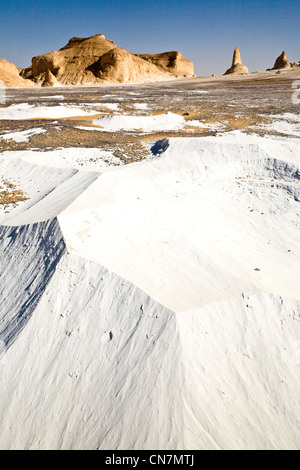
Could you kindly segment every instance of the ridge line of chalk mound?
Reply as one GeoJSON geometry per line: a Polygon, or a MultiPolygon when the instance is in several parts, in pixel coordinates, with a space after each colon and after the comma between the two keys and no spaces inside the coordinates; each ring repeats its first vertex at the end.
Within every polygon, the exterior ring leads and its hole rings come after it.
{"type": "MultiPolygon", "coordinates": [[[[121,276],[100,263],[84,258],[77,254],[70,253],[64,239],[64,236],[60,228],[59,221],[56,217],[48,220],[21,226],[0,226],[0,243],[7,261],[7,265],[11,270],[13,266],[13,257],[10,250],[14,250],[15,256],[19,260],[22,256],[22,263],[27,253],[32,251],[37,264],[38,278],[30,269],[31,261],[23,267],[22,276],[22,285],[27,285],[23,290],[27,292],[28,297],[21,306],[19,313],[14,315],[7,313],[1,319],[9,324],[0,330],[0,340],[3,340],[7,345],[11,345],[14,341],[14,336],[18,335],[29,320],[46,288],[52,277],[55,273],[61,259],[65,255],[70,255],[75,258],[81,259],[85,263],[91,263],[124,281],[130,284],[136,289],[142,292],[156,303],[167,310],[175,314],[192,314],[201,310],[205,310],[207,306],[220,305],[229,301],[234,301],[238,296],[233,297],[230,299],[223,299],[207,303],[196,308],[176,312],[158,301],[145,291],[125,277],[121,276]],[[24,250],[20,254],[18,249],[16,252],[14,243],[20,238],[24,250]],[[26,238],[26,234],[33,232],[36,240],[31,244],[26,238]],[[24,280],[24,274],[31,276],[29,279],[24,280]],[[60,240],[54,240],[58,234],[60,240]],[[37,244],[34,243],[38,240],[37,244]]],[[[299,299],[283,296],[279,293],[277,293],[256,288],[246,296],[248,298],[259,295],[266,295],[275,298],[284,298],[297,301],[299,299]]],[[[5,276],[6,266],[2,261],[2,269],[0,276],[5,276]]],[[[3,295],[3,302],[8,301],[4,293],[3,295]]],[[[18,282],[18,290],[20,290],[20,285],[18,282]]],[[[19,266],[17,262],[17,273],[19,266]]],[[[4,307],[9,311],[9,307],[4,307]]],[[[13,301],[16,302],[15,296],[13,301]]]]}
{"type": "MultiPolygon", "coordinates": [[[[169,308],[159,303],[147,293],[126,279],[97,262],[83,258],[79,255],[70,253],[67,248],[57,217],[51,219],[30,224],[15,226],[8,226],[0,225],[0,249],[2,253],[0,276],[6,282],[2,284],[0,307],[0,323],[4,324],[0,330],[0,340],[4,342],[8,349],[15,341],[27,324],[44,295],[53,277],[58,275],[58,269],[63,258],[67,256],[87,265],[93,265],[108,275],[119,279],[121,285],[127,284],[160,308],[174,314],[169,308]]],[[[142,304],[140,309],[143,314],[144,308],[142,304]]]]}
{"type": "MultiPolygon", "coordinates": [[[[121,167],[115,172],[107,172],[90,186],[77,200],[58,216],[68,247],[85,258],[97,262],[138,286],[159,302],[174,311],[183,311],[209,303],[213,299],[236,295],[236,286],[252,291],[254,287],[272,292],[294,293],[295,283],[284,282],[284,290],[281,284],[284,270],[278,272],[275,260],[286,256],[286,276],[295,269],[295,258],[289,255],[283,239],[273,247],[267,243],[275,230],[282,232],[280,211],[275,203],[276,191],[289,194],[291,202],[299,200],[300,195],[297,188],[298,172],[295,156],[296,146],[290,154],[288,146],[279,147],[277,143],[265,148],[263,139],[247,139],[255,145],[226,143],[222,145],[223,140],[203,140],[204,144],[199,146],[200,139],[192,139],[191,145],[184,139],[170,139],[170,145],[160,158],[121,167]],[[264,222],[263,212],[268,210],[264,203],[263,195],[267,190],[271,196],[273,219],[269,217],[269,228],[263,223],[260,238],[255,227],[264,222]],[[85,201],[93,199],[96,205],[85,210],[85,201]],[[267,251],[270,255],[271,263],[266,263],[266,257],[261,254],[267,251]],[[232,204],[243,196],[243,203],[232,204]],[[211,205],[211,198],[216,196],[215,202],[211,205]],[[225,221],[232,216],[232,224],[225,221]],[[223,212],[217,208],[223,205],[223,212]],[[239,223],[241,216],[245,223],[239,223]]],[[[296,211],[297,207],[290,205],[291,211],[296,211]]]]}
{"type": "Polygon", "coordinates": [[[102,172],[90,171],[84,171],[74,168],[69,169],[28,163],[21,158],[16,159],[12,158],[7,164],[6,172],[9,174],[14,167],[19,167],[13,178],[18,176],[19,173],[24,179],[24,175],[29,179],[39,181],[39,177],[44,177],[46,181],[45,187],[37,184],[31,195],[29,190],[24,190],[28,199],[14,209],[12,213],[4,218],[1,222],[2,225],[14,226],[25,225],[49,220],[57,216],[77,199],[85,190],[92,183],[101,176],[102,172]],[[43,176],[38,174],[42,171],[43,176]],[[46,179],[49,174],[49,181],[46,179]]]}

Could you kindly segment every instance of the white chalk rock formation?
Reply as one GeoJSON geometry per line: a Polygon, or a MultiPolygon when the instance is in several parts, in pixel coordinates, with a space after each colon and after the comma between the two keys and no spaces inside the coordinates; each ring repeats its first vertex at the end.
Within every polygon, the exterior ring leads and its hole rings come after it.
{"type": "Polygon", "coordinates": [[[0,210],[0,338],[5,354],[0,354],[0,449],[103,449],[112,450],[163,449],[167,450],[214,449],[299,449],[300,405],[299,342],[300,334],[299,249],[299,143],[295,140],[280,141],[253,136],[229,136],[214,138],[170,138],[158,156],[139,163],[94,171],[59,165],[58,158],[32,151],[1,154],[1,177],[15,179],[28,196],[27,200],[8,211],[0,210]]]}
{"type": "Polygon", "coordinates": [[[231,67],[223,74],[226,75],[234,75],[245,74],[249,73],[248,67],[242,64],[240,52],[239,47],[236,47],[234,51],[231,67]]]}
{"type": "Polygon", "coordinates": [[[193,72],[193,63],[177,52],[164,53],[156,56],[147,55],[145,56],[132,54],[121,48],[117,47],[113,41],[107,40],[103,34],[99,34],[86,38],[73,37],[68,44],[59,50],[33,57],[31,67],[22,70],[21,74],[23,78],[29,78],[38,84],[44,81],[44,74],[50,72],[61,85],[79,85],[100,84],[106,81],[111,82],[137,82],[153,80],[161,80],[181,76],[191,76],[193,72]]]}

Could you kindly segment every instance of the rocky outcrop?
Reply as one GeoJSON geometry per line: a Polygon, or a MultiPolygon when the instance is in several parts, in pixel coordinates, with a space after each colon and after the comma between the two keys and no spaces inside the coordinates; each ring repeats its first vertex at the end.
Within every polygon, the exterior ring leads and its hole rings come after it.
{"type": "Polygon", "coordinates": [[[287,57],[285,52],[284,50],[278,58],[277,58],[273,67],[273,70],[275,70],[283,68],[287,68],[291,67],[292,64],[287,60],[287,57]]]}
{"type": "Polygon", "coordinates": [[[83,85],[100,84],[105,81],[121,83],[155,80],[180,76],[192,76],[194,72],[192,62],[185,58],[178,52],[172,52],[154,55],[134,55],[119,47],[112,41],[106,39],[104,35],[99,34],[86,38],[73,37],[69,43],[58,51],[54,51],[33,58],[31,67],[22,70],[21,74],[23,78],[28,78],[39,84],[45,83],[45,73],[51,73],[51,80],[62,85],[83,85]]]}
{"type": "Polygon", "coordinates": [[[89,69],[93,71],[95,76],[102,80],[114,82],[127,83],[153,80],[166,77],[167,76],[172,77],[171,73],[167,73],[159,69],[153,64],[146,61],[132,54],[121,48],[117,48],[117,47],[102,55],[99,60],[89,69]]]}
{"type": "Polygon", "coordinates": [[[240,52],[239,47],[236,47],[234,51],[232,63],[231,67],[223,74],[226,75],[232,75],[245,74],[249,73],[248,67],[242,64],[240,52]]]}
{"type": "Polygon", "coordinates": [[[41,85],[43,87],[52,87],[59,86],[59,83],[55,76],[54,76],[50,70],[47,70],[44,75],[44,79],[41,85]]]}
{"type": "Polygon", "coordinates": [[[4,59],[0,59],[0,80],[4,83],[5,87],[11,88],[12,87],[27,87],[34,86],[34,85],[30,80],[26,80],[19,76],[19,69],[13,64],[4,59]]]}
{"type": "Polygon", "coordinates": [[[190,77],[194,76],[194,64],[189,60],[183,56],[180,52],[176,51],[171,51],[158,54],[135,54],[139,57],[151,63],[165,71],[173,74],[179,77],[190,77]]]}
{"type": "Polygon", "coordinates": [[[33,80],[37,83],[41,82],[45,73],[49,70],[59,83],[63,85],[80,85],[97,83],[98,80],[89,69],[103,54],[116,47],[115,43],[105,39],[104,35],[99,34],[88,38],[73,37],[66,46],[57,51],[53,51],[49,53],[34,57],[32,60],[32,66],[23,70],[22,75],[33,80]]]}

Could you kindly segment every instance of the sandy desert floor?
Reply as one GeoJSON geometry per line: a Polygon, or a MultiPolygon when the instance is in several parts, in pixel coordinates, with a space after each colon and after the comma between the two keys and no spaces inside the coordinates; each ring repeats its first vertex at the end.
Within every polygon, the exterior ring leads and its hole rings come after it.
{"type": "Polygon", "coordinates": [[[300,79],[300,70],[258,73],[233,77],[196,78],[167,82],[103,87],[6,89],[6,103],[0,106],[0,379],[0,449],[299,449],[300,394],[300,105],[292,101],[295,80],[300,79]]]}
{"type": "MultiPolygon", "coordinates": [[[[286,135],[290,129],[293,136],[293,126],[286,125],[277,129],[270,124],[279,120],[279,115],[297,112],[297,108],[292,102],[292,84],[300,75],[300,71],[282,72],[279,76],[276,71],[231,77],[197,78],[142,85],[118,85],[101,87],[65,88],[9,89],[6,104],[10,109],[0,114],[0,133],[22,132],[38,130],[24,142],[17,142],[13,139],[2,139],[1,146],[3,150],[11,150],[33,148],[44,150],[54,149],[58,147],[98,147],[111,149],[118,157],[127,162],[130,155],[134,161],[143,158],[143,147],[139,143],[144,141],[170,137],[187,137],[212,136],[237,129],[261,135],[278,133],[286,135]],[[89,132],[95,129],[94,118],[107,115],[144,116],[164,114],[169,112],[184,116],[185,124],[178,129],[156,130],[146,132],[135,129],[119,132],[100,132],[89,132]],[[197,126],[195,119],[200,121],[197,126]],[[39,132],[42,127],[44,132],[39,132]]],[[[282,119],[288,120],[288,116],[282,119]]]]}

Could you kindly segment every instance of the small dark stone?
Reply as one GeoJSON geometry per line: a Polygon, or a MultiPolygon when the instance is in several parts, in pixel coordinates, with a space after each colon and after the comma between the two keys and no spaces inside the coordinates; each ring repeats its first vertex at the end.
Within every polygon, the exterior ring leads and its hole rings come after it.
{"type": "Polygon", "coordinates": [[[151,148],[151,151],[154,156],[159,155],[166,151],[169,146],[169,140],[166,138],[156,142],[151,148]]]}

